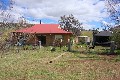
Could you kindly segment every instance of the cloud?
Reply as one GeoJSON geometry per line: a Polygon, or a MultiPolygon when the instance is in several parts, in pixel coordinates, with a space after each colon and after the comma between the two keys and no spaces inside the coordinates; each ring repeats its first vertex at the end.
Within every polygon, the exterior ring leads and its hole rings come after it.
{"type": "Polygon", "coordinates": [[[31,16],[37,18],[49,18],[58,19],[60,16],[65,15],[73,14],[77,17],[82,20],[83,19],[89,21],[101,19],[102,17],[106,17],[106,13],[101,13],[101,10],[105,9],[104,8],[104,1],[92,0],[15,0],[16,5],[14,7],[17,11],[14,12],[22,14],[20,13],[24,13],[23,14],[31,16]]]}
{"type": "MultiPolygon", "coordinates": [[[[34,21],[26,20],[27,23],[34,24],[39,24],[41,23],[39,21],[34,21]]],[[[45,23],[41,22],[43,24],[45,23]]]]}
{"type": "Polygon", "coordinates": [[[83,24],[83,29],[90,30],[88,29],[93,29],[95,26],[96,25],[86,24],[87,23],[83,24]]]}
{"type": "Polygon", "coordinates": [[[79,21],[84,23],[94,21],[100,21],[107,17],[108,17],[108,16],[104,10],[105,6],[104,1],[94,0],[13,0],[15,1],[15,5],[13,5],[12,14],[14,14],[15,19],[17,19],[17,17],[22,16],[29,17],[33,17],[37,19],[47,18],[50,19],[55,20],[59,20],[60,18],[60,16],[72,14],[78,19],[79,19],[79,21]]]}

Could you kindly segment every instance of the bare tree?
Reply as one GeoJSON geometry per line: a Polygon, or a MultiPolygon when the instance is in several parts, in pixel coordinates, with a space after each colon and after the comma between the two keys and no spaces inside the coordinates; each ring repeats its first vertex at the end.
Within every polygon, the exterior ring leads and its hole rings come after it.
{"type": "Polygon", "coordinates": [[[108,12],[110,17],[111,17],[112,21],[114,21],[116,25],[119,25],[120,23],[120,0],[105,0],[106,5],[107,9],[108,12]]]}
{"type": "Polygon", "coordinates": [[[3,28],[0,30],[11,27],[12,26],[8,23],[12,23],[14,19],[12,19],[12,14],[9,12],[12,10],[14,2],[13,0],[9,0],[7,4],[4,0],[0,0],[0,28],[3,28]]]}
{"type": "Polygon", "coordinates": [[[12,21],[11,16],[10,10],[12,10],[14,2],[15,1],[10,0],[6,3],[4,0],[0,0],[0,33],[1,31],[0,40],[0,50],[4,51],[7,50],[8,50],[10,42],[8,39],[10,38],[10,34],[9,36],[8,34],[6,38],[4,35],[2,35],[6,29],[7,29],[13,25],[8,23],[11,23],[9,22],[13,23],[13,19],[12,21]]]}
{"type": "Polygon", "coordinates": [[[59,21],[59,23],[62,29],[64,29],[64,30],[72,32],[75,36],[79,36],[80,35],[80,31],[83,29],[82,24],[83,23],[80,23],[72,14],[68,16],[64,15],[63,17],[62,15],[59,21]]]}
{"type": "Polygon", "coordinates": [[[102,22],[101,21],[101,26],[103,29],[101,30],[106,31],[112,30],[110,29],[113,27],[110,23],[102,22]]]}
{"type": "Polygon", "coordinates": [[[105,0],[106,4],[107,10],[111,19],[115,24],[116,26],[117,24],[117,28],[115,25],[113,29],[112,27],[111,29],[113,32],[113,36],[110,38],[114,41],[115,41],[116,44],[118,49],[120,49],[120,35],[119,37],[120,33],[120,0],[105,0]]]}

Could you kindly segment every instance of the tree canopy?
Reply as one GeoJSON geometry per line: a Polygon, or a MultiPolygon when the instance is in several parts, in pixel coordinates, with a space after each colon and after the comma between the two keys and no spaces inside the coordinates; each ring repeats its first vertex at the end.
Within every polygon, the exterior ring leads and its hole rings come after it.
{"type": "Polygon", "coordinates": [[[120,23],[120,0],[105,0],[106,4],[107,10],[112,21],[114,21],[116,25],[119,25],[120,23]]]}
{"type": "Polygon", "coordinates": [[[76,19],[72,14],[68,16],[65,15],[60,17],[59,23],[61,28],[67,31],[68,31],[72,32],[75,36],[79,36],[80,35],[80,31],[83,29],[82,25],[83,24],[79,22],[78,19],[76,19]]]}
{"type": "Polygon", "coordinates": [[[118,49],[120,49],[120,0],[105,0],[106,2],[107,10],[111,19],[115,24],[116,25],[118,26],[113,26],[115,27],[110,29],[113,31],[113,36],[111,38],[114,42],[115,40],[115,42],[117,45],[118,49]]]}

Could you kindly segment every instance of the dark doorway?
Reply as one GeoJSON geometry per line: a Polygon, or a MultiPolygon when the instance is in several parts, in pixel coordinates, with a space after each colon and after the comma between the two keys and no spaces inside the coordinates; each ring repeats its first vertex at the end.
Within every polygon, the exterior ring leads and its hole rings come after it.
{"type": "Polygon", "coordinates": [[[38,35],[37,37],[40,42],[41,40],[41,45],[46,45],[46,36],[42,35],[38,35]]]}
{"type": "Polygon", "coordinates": [[[96,36],[95,39],[96,46],[97,45],[109,46],[110,44],[110,37],[108,36],[96,36]]]}
{"type": "Polygon", "coordinates": [[[96,42],[100,43],[109,42],[109,36],[96,36],[96,42]]]}

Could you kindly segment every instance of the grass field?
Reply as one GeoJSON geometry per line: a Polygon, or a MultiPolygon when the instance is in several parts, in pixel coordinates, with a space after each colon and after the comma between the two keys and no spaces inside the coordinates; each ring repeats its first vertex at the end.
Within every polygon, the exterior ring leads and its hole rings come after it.
{"type": "Polygon", "coordinates": [[[20,50],[19,54],[15,51],[10,51],[5,53],[1,59],[0,57],[0,80],[120,80],[120,56],[118,55],[114,55],[109,56],[105,55],[90,54],[77,52],[66,52],[62,50],[66,50],[66,48],[65,47],[60,50],[58,47],[55,52],[51,52],[50,49],[50,47],[42,47],[41,49],[33,50],[20,50]],[[57,56],[59,56],[64,53],[65,54],[60,57],[57,56]],[[49,62],[52,61],[51,63],[49,62]]]}

